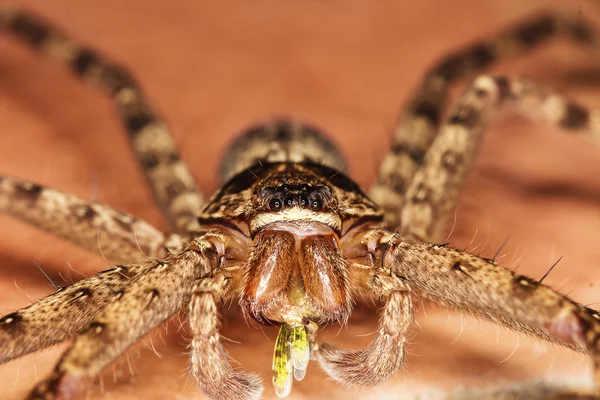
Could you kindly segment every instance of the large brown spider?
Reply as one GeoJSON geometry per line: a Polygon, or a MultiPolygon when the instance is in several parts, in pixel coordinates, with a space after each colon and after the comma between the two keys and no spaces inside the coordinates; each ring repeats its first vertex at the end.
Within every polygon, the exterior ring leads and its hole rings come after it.
{"type": "MultiPolygon", "coordinates": [[[[317,200],[321,199],[321,198],[326,195],[322,193],[321,188],[318,188],[317,193],[316,195],[313,191],[309,190],[312,186],[309,185],[309,188],[303,189],[302,189],[300,184],[298,184],[296,188],[292,187],[291,189],[289,188],[285,190],[289,193],[292,193],[292,209],[297,209],[298,205],[297,203],[301,201],[304,197],[309,200],[313,199],[314,201],[315,195],[317,200]],[[299,191],[297,192],[299,193],[295,193],[295,190],[299,191]]],[[[568,125],[572,125],[572,120],[578,120],[574,116],[580,115],[578,116],[581,117],[582,113],[580,109],[578,113],[572,110],[578,110],[574,107],[571,107],[571,112],[569,113],[564,114],[570,117],[563,120],[563,125],[567,124],[568,125]],[[571,121],[568,123],[564,121],[566,121],[571,121]]],[[[277,246],[273,247],[274,251],[278,249],[282,250],[283,252],[286,248],[286,241],[290,238],[286,239],[286,234],[278,234],[276,235],[272,235],[277,238],[280,238],[275,240],[279,240],[282,242],[277,246]]],[[[88,215],[90,210],[86,208],[78,208],[80,217],[84,217],[84,216],[88,215]]],[[[332,312],[335,317],[338,317],[339,315],[344,313],[344,309],[343,307],[340,309],[336,309],[332,312]]],[[[318,201],[317,202],[317,206],[314,207],[317,209],[322,213],[313,215],[314,217],[323,219],[320,217],[327,214],[323,214],[323,210],[319,210],[321,206],[318,206],[318,201]]],[[[110,257],[111,256],[110,251],[109,249],[107,252],[107,245],[109,244],[102,244],[101,243],[100,248],[104,250],[106,254],[110,257]]],[[[78,296],[84,298],[90,297],[90,293],[84,291],[82,292],[78,292],[78,296]]],[[[34,187],[25,185],[20,189],[25,189],[26,192],[29,188],[29,192],[38,190],[34,187]]],[[[368,374],[361,374],[363,373],[359,374],[359,379],[374,379],[368,374]]],[[[153,289],[150,293],[151,297],[150,296],[151,299],[160,298],[161,296],[156,297],[157,293],[153,289]]],[[[120,252],[117,254],[111,254],[115,257],[122,258],[120,257],[125,257],[125,252],[118,251],[120,252]]],[[[288,322],[290,322],[294,324],[298,323],[296,316],[292,316],[289,320],[288,322]]],[[[270,233],[266,232],[265,231],[265,236],[262,238],[266,241],[267,245],[269,243],[267,239],[270,237],[270,233]]],[[[93,245],[87,244],[89,248],[96,249],[97,242],[93,242],[93,245]]],[[[275,129],[274,132],[286,132],[287,128],[283,129],[275,129]]],[[[318,299],[322,297],[318,295],[319,294],[314,292],[312,297],[318,299]]],[[[460,266],[459,264],[458,269],[454,269],[458,272],[466,273],[464,272],[466,271],[462,271],[461,264],[460,266]]],[[[341,166],[339,162],[333,162],[333,163],[336,167],[341,168],[341,166]]],[[[557,115],[553,112],[556,110],[552,110],[552,113],[548,116],[550,117],[554,117],[557,115]]],[[[146,165],[152,165],[155,163],[153,159],[152,162],[148,162],[148,160],[145,161],[147,161],[146,165]]],[[[319,248],[319,243],[316,242],[312,244],[316,246],[312,249],[317,248],[319,248]]],[[[263,171],[262,170],[263,165],[260,170],[261,171],[253,170],[253,173],[259,175],[257,172],[263,171]]],[[[235,160],[238,161],[242,159],[244,157],[234,157],[235,160]]],[[[332,156],[333,152],[329,151],[325,153],[328,154],[326,155],[332,156]]],[[[326,221],[322,221],[322,222],[331,223],[331,222],[330,218],[326,221]]],[[[410,236],[412,233],[407,231],[406,236],[410,236]]],[[[261,316],[259,312],[259,314],[254,316],[260,319],[261,316]]],[[[311,152],[312,153],[308,156],[315,157],[315,154],[311,152]]],[[[526,281],[528,285],[534,284],[532,282],[526,281]]],[[[95,327],[97,330],[98,328],[102,329],[102,327],[97,325],[95,327]]],[[[340,179],[339,174],[333,179],[340,179]]],[[[284,133],[281,133],[281,136],[285,136],[288,134],[284,133]]],[[[277,209],[281,206],[278,206],[274,205],[273,208],[277,208],[277,209]]],[[[327,176],[328,178],[336,174],[331,174],[327,176]]],[[[120,293],[118,293],[114,294],[118,297],[120,296],[120,293]]],[[[478,92],[479,96],[480,98],[481,96],[481,92],[478,92]]],[[[136,238],[137,241],[140,242],[140,238],[136,238]]],[[[485,80],[480,82],[481,83],[485,84],[485,80]]],[[[283,196],[282,200],[285,200],[285,196],[283,196]]],[[[503,81],[496,81],[497,83],[500,82],[505,82],[503,81]]],[[[386,364],[384,364],[377,364],[382,366],[386,364]]],[[[270,192],[266,194],[274,194],[270,192]]],[[[520,285],[524,285],[522,281],[520,285]]],[[[250,307],[255,311],[255,306],[254,308],[250,307]]],[[[408,307],[404,309],[408,311],[408,307]]],[[[304,318],[300,318],[300,320],[304,320],[304,318]]],[[[323,232],[319,230],[318,232],[323,233],[323,232]]],[[[319,185],[312,185],[315,186],[321,186],[319,185]]],[[[287,127],[290,125],[284,125],[287,127]]],[[[329,237],[329,234],[325,235],[329,237]]],[[[389,274],[385,275],[389,277],[389,274]]],[[[381,280],[381,277],[377,278],[381,280]]],[[[340,302],[336,302],[337,305],[340,302]]],[[[377,375],[378,378],[381,375],[377,375]]],[[[67,293],[66,289],[64,292],[67,293]]],[[[277,192],[276,189],[274,193],[277,192]]],[[[588,315],[586,314],[581,314],[584,315],[588,315]]],[[[414,157],[412,158],[416,158],[418,157],[414,157]]],[[[455,265],[454,263],[451,265],[455,265]]],[[[161,289],[163,288],[161,285],[161,289]]],[[[205,326],[207,325],[203,325],[201,326],[205,326]]],[[[52,332],[56,332],[55,330],[52,332]]],[[[268,213],[267,213],[267,214],[272,215],[268,213]]],[[[8,321],[7,319],[5,322],[8,321]]],[[[243,153],[242,156],[244,155],[243,153]]],[[[322,158],[324,157],[319,157],[322,158]]],[[[173,159],[172,157],[171,160],[173,159]]],[[[17,203],[12,203],[15,204],[17,203]]],[[[325,206],[327,205],[322,205],[325,206]]],[[[249,287],[252,285],[248,286],[249,287]]],[[[255,303],[250,303],[253,304],[255,303]]],[[[213,382],[215,381],[210,381],[213,382]]]]}

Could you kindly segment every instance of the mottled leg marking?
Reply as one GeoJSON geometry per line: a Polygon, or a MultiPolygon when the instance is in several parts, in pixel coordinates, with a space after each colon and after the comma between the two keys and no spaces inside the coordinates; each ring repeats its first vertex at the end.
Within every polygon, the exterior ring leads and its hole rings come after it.
{"type": "Polygon", "coordinates": [[[405,238],[432,241],[438,241],[445,228],[444,219],[453,214],[461,187],[469,171],[488,117],[502,105],[509,105],[525,115],[554,124],[596,143],[600,143],[600,112],[586,109],[551,90],[524,79],[500,77],[482,76],[477,78],[451,111],[445,123],[426,154],[423,164],[415,174],[407,190],[405,203],[402,212],[401,236],[405,238]]]}
{"type": "Polygon", "coordinates": [[[189,322],[193,336],[191,347],[191,372],[202,391],[209,397],[213,399],[225,398],[235,400],[250,400],[260,398],[263,388],[260,378],[240,371],[234,371],[228,360],[228,356],[221,343],[218,331],[218,305],[229,288],[230,278],[223,274],[218,274],[213,277],[203,279],[197,282],[193,290],[189,313],[189,322]]]}
{"type": "Polygon", "coordinates": [[[219,236],[208,233],[193,241],[187,249],[180,253],[161,260],[152,260],[147,262],[143,274],[120,291],[115,299],[102,309],[79,335],[64,354],[50,377],[36,386],[28,399],[54,399],[67,400],[77,398],[88,380],[96,376],[108,365],[145,334],[176,312],[190,300],[193,287],[198,278],[206,275],[217,266],[219,258],[214,248],[224,246],[219,236]]]}
{"type": "Polygon", "coordinates": [[[104,255],[107,259],[117,262],[131,262],[144,257],[158,257],[166,242],[163,234],[147,223],[115,210],[105,205],[83,199],[32,183],[0,175],[0,210],[59,237],[70,241],[88,250],[104,255]]]}
{"type": "Polygon", "coordinates": [[[176,145],[168,128],[153,109],[137,82],[125,68],[107,59],[81,44],[76,42],[39,18],[19,10],[0,9],[0,32],[5,31],[26,44],[68,66],[74,74],[99,87],[111,96],[129,137],[132,149],[142,168],[157,203],[173,227],[179,231],[188,232],[197,230],[198,226],[195,216],[202,206],[203,199],[194,179],[184,162],[180,158],[176,145]]]}
{"type": "Polygon", "coordinates": [[[593,374],[597,396],[600,395],[600,314],[596,311],[580,305],[537,281],[495,264],[492,260],[486,259],[447,246],[419,242],[403,241],[398,234],[379,245],[377,258],[381,260],[382,269],[381,274],[391,274],[409,283],[412,291],[426,298],[449,307],[498,323],[514,330],[528,334],[590,354],[593,362],[593,374]]]}
{"type": "Polygon", "coordinates": [[[27,307],[0,318],[0,363],[16,358],[29,353],[69,339],[76,335],[98,312],[110,302],[121,295],[124,288],[139,277],[146,269],[146,265],[142,264],[128,266],[120,266],[100,273],[63,288],[27,307]]]}
{"type": "Polygon", "coordinates": [[[476,43],[448,55],[435,64],[427,73],[400,118],[395,132],[390,151],[382,163],[377,182],[370,190],[370,197],[386,211],[385,222],[387,227],[394,230],[400,227],[405,194],[414,174],[422,164],[427,150],[437,133],[449,89],[455,82],[487,67],[498,60],[522,54],[556,37],[563,37],[581,44],[596,47],[599,43],[598,38],[589,25],[576,14],[572,15],[564,13],[542,14],[524,21],[502,32],[494,38],[476,43]]]}
{"type": "Polygon", "coordinates": [[[351,385],[368,386],[379,384],[403,367],[405,355],[405,345],[409,329],[413,321],[413,308],[409,288],[402,280],[385,275],[373,275],[372,280],[372,291],[378,295],[387,297],[381,318],[377,337],[368,348],[360,350],[340,350],[330,344],[321,344],[316,351],[317,358],[321,366],[331,378],[338,382],[351,385]],[[380,280],[391,281],[382,286],[380,280]]]}

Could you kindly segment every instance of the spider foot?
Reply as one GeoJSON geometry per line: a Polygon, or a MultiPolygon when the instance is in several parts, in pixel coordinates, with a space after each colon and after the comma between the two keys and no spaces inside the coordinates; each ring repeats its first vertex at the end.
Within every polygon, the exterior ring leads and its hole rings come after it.
{"type": "Polygon", "coordinates": [[[213,399],[250,400],[260,399],[264,387],[259,377],[232,368],[225,350],[222,345],[217,327],[218,323],[218,309],[215,297],[220,298],[223,290],[230,280],[221,274],[217,276],[200,282],[196,285],[190,307],[190,326],[194,337],[191,343],[191,373],[201,390],[209,397],[213,399]]]}
{"type": "Polygon", "coordinates": [[[202,392],[212,399],[255,400],[260,398],[263,391],[263,386],[261,380],[258,376],[239,371],[234,370],[229,363],[227,359],[227,355],[221,346],[218,335],[216,335],[206,340],[200,341],[194,340],[192,344],[192,374],[196,380],[202,392]]]}
{"type": "Polygon", "coordinates": [[[263,391],[263,386],[261,380],[257,375],[253,375],[242,372],[235,372],[231,371],[231,372],[222,377],[220,382],[202,386],[203,392],[209,397],[213,399],[249,400],[255,400],[260,399],[263,391]]]}
{"type": "Polygon", "coordinates": [[[340,349],[328,343],[320,345],[316,353],[318,362],[326,373],[333,379],[340,383],[355,386],[374,386],[384,381],[404,366],[404,341],[393,335],[381,335],[369,346],[360,350],[354,350],[340,349]]]}
{"type": "Polygon", "coordinates": [[[388,294],[386,303],[383,309],[377,338],[367,347],[361,350],[341,350],[330,344],[322,344],[316,349],[315,354],[321,366],[334,380],[343,384],[358,386],[371,386],[379,384],[404,366],[405,345],[408,330],[413,320],[413,311],[411,297],[405,287],[401,290],[395,290],[388,294]]]}

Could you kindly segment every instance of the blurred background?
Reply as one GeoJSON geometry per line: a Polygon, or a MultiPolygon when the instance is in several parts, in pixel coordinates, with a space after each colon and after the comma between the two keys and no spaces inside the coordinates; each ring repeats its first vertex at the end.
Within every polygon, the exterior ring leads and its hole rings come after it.
{"type": "MultiPolygon", "coordinates": [[[[347,156],[350,174],[364,187],[372,183],[389,144],[394,122],[425,70],[443,55],[480,38],[488,38],[503,27],[540,10],[560,7],[579,11],[584,18],[600,23],[600,4],[589,1],[483,0],[276,1],[106,0],[11,1],[44,16],[66,32],[130,68],[171,127],[184,157],[207,195],[216,189],[216,171],[220,156],[235,135],[250,124],[275,115],[289,115],[311,121],[325,130],[347,156]]],[[[538,279],[562,255],[563,259],[544,282],[585,304],[600,302],[600,149],[551,127],[537,125],[516,114],[504,111],[492,122],[456,213],[456,224],[448,241],[453,245],[492,257],[509,235],[498,262],[538,279]]],[[[63,67],[36,55],[5,37],[0,38],[0,171],[105,203],[165,228],[129,151],[127,141],[107,99],[100,92],[78,82],[63,67]]],[[[334,383],[312,362],[305,380],[294,385],[291,398],[402,398],[466,386],[503,385],[535,380],[567,381],[589,386],[591,381],[587,358],[430,304],[419,306],[405,370],[380,387],[366,389],[344,388],[334,383]]],[[[0,221],[0,314],[6,314],[52,292],[52,288],[35,265],[35,261],[60,285],[109,267],[106,261],[2,215],[0,221]]],[[[104,374],[90,398],[131,399],[197,399],[198,391],[188,375],[187,334],[177,318],[136,346],[104,374]]],[[[493,72],[533,77],[592,107],[600,107],[600,53],[557,41],[521,59],[501,62],[493,72]]],[[[248,327],[234,304],[222,319],[229,355],[246,370],[261,374],[266,387],[265,398],[275,397],[270,384],[274,329],[248,327]]],[[[0,366],[1,399],[21,399],[37,380],[50,372],[64,345],[0,366]]],[[[318,340],[356,347],[372,340],[377,321],[376,308],[359,306],[348,328],[331,327],[318,340]]]]}

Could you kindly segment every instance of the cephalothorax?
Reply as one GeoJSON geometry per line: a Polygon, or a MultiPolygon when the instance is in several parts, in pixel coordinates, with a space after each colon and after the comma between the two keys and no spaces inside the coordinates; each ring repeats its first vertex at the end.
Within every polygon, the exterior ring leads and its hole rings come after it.
{"type": "MultiPolygon", "coordinates": [[[[366,195],[343,171],[344,159],[316,128],[282,119],[248,129],[230,148],[220,168],[223,187],[205,204],[166,127],[152,109],[135,80],[124,69],[74,41],[36,17],[17,10],[0,10],[0,29],[65,63],[79,76],[103,88],[113,99],[156,200],[173,227],[173,234],[165,235],[146,223],[109,207],[14,178],[0,175],[0,209],[93,251],[101,250],[106,257],[124,264],[57,290],[54,294],[0,319],[0,363],[68,339],[75,339],[49,378],[34,387],[29,399],[74,399],[86,383],[150,330],[182,308],[187,308],[191,335],[191,372],[204,394],[216,399],[256,399],[263,388],[259,378],[233,369],[221,344],[218,328],[219,305],[226,299],[237,299],[245,315],[259,323],[280,326],[273,363],[275,392],[282,397],[290,392],[293,379],[302,380],[312,358],[337,382],[354,385],[376,385],[403,367],[407,334],[413,322],[413,296],[420,296],[591,355],[596,393],[600,393],[600,314],[567,298],[537,281],[497,265],[494,261],[434,242],[454,207],[488,115],[501,105],[508,105],[596,141],[600,138],[600,115],[526,79],[479,76],[442,123],[441,114],[449,84],[499,59],[531,48],[555,36],[564,36],[584,45],[598,45],[597,38],[586,24],[575,18],[543,14],[504,31],[498,39],[479,43],[446,57],[429,72],[399,122],[391,148],[376,183],[366,195]],[[377,337],[363,350],[343,350],[317,341],[318,327],[333,323],[346,324],[357,294],[382,300],[383,306],[377,337]],[[136,263],[140,249],[150,258],[136,263]]],[[[556,398],[570,394],[555,391],[556,398]]]]}

